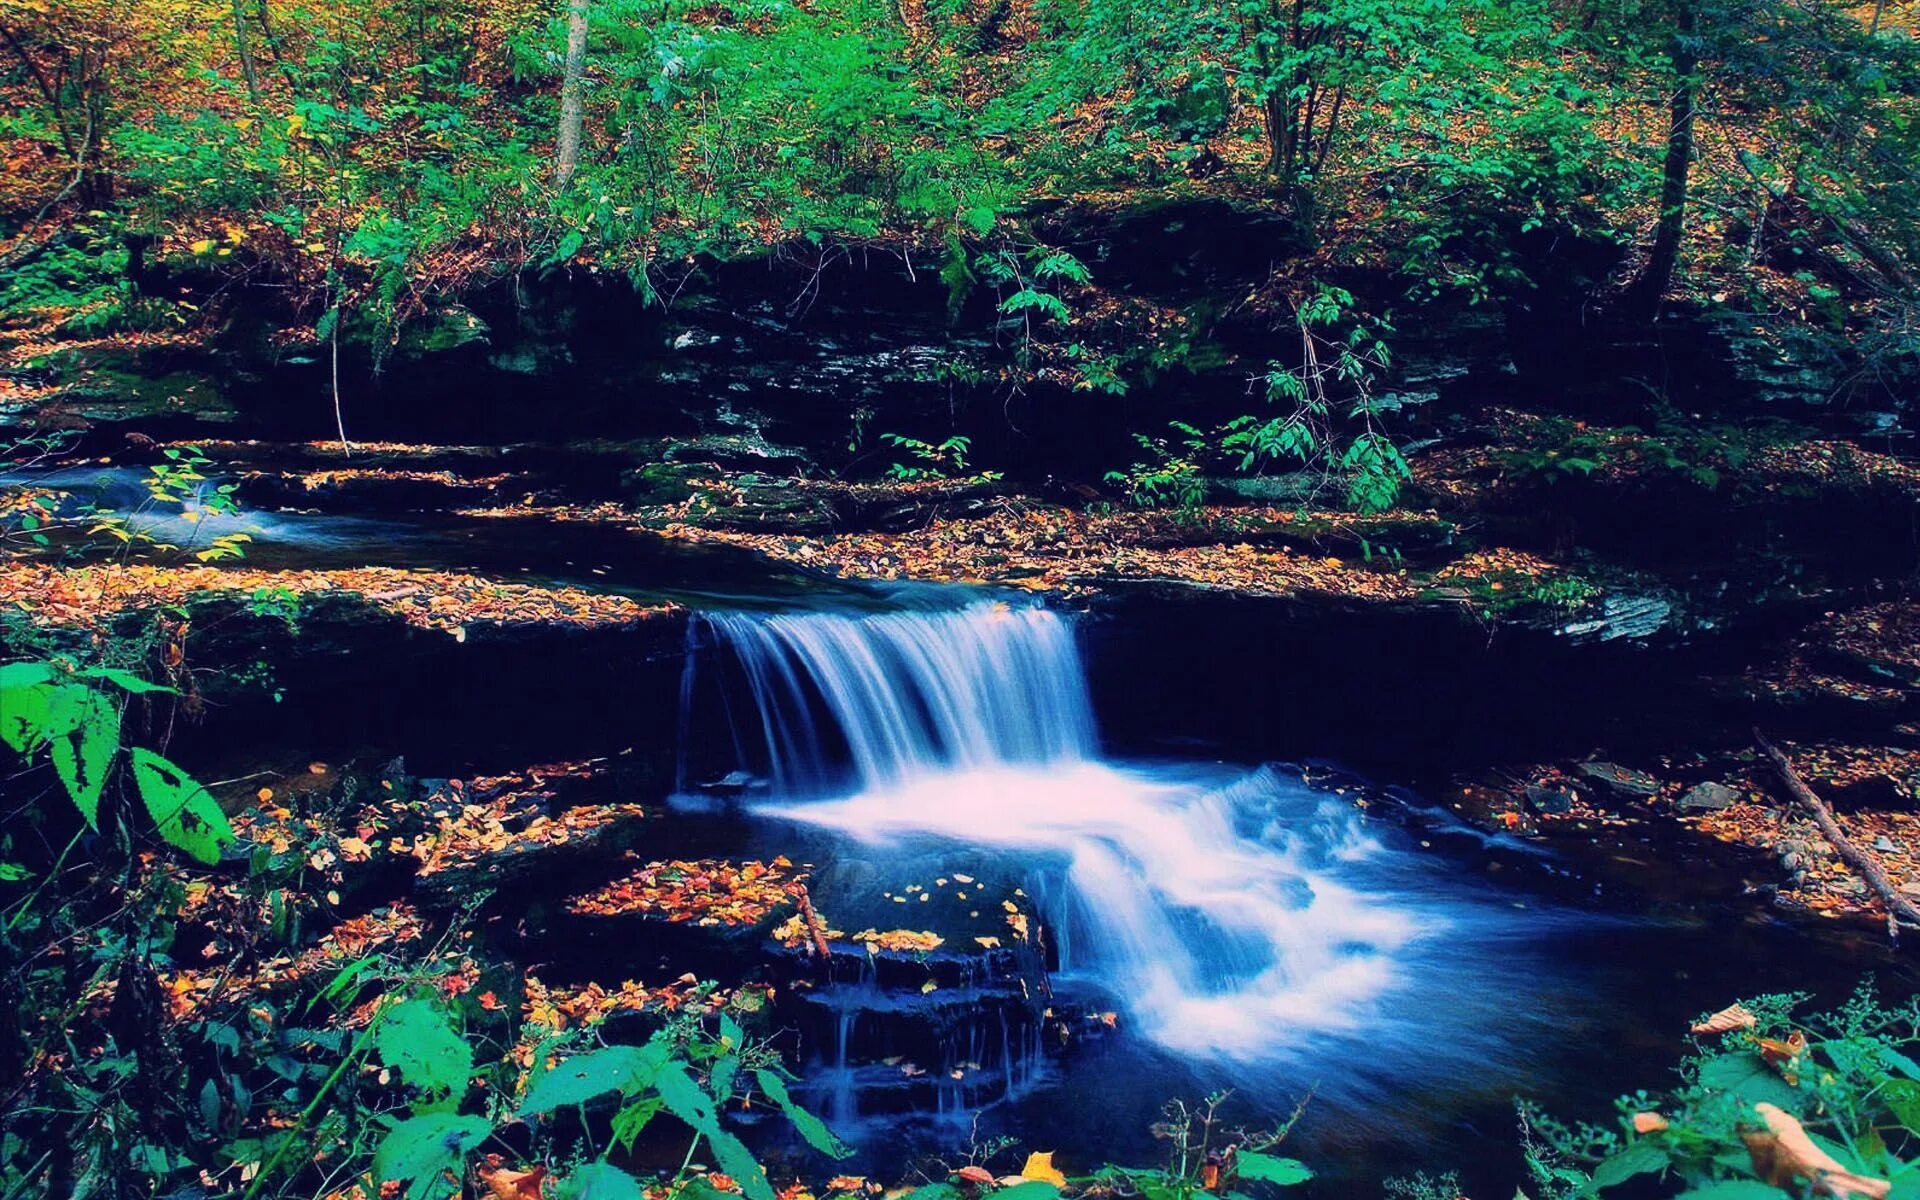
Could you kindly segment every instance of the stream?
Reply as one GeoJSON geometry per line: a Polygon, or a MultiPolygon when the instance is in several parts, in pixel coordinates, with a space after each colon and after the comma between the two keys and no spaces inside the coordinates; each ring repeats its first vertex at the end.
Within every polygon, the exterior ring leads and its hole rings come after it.
{"type": "Polygon", "coordinates": [[[1592,908],[1523,881],[1569,874],[1535,844],[1481,834],[1406,796],[1387,801],[1342,775],[1277,764],[1141,759],[1104,754],[1072,619],[1026,600],[983,600],[945,589],[904,589],[890,611],[708,612],[688,661],[683,762],[721,744],[748,772],[749,845],[818,862],[815,901],[839,926],[926,929],[960,945],[1006,933],[1000,895],[1030,899],[1049,938],[1054,1007],[1115,1014],[1113,1034],[1063,1057],[1046,1055],[987,1004],[955,1017],[862,976],[840,991],[804,1051],[808,1096],[879,1165],[1001,1131],[1039,1148],[1067,1147],[1076,1161],[1154,1161],[1160,1152],[1148,1134],[1166,1100],[1231,1090],[1231,1123],[1278,1119],[1311,1095],[1293,1145],[1352,1186],[1438,1162],[1512,1190],[1515,1096],[1598,1117],[1616,1093],[1666,1081],[1688,1019],[1742,989],[1831,978],[1785,927],[1592,908]],[[946,1030],[930,1049],[898,1031],[897,1013],[919,1007],[946,1030]],[[904,1100],[901,1073],[921,1069],[937,1083],[904,1100]]]}
{"type": "MultiPolygon", "coordinates": [[[[1670,1082],[1689,1018],[1760,990],[1804,990],[1838,1001],[1860,976],[1861,948],[1748,909],[1664,902],[1673,871],[1654,846],[1626,865],[1645,881],[1644,897],[1602,896],[1581,865],[1535,843],[1480,832],[1409,791],[1379,787],[1330,765],[1230,760],[1203,743],[1156,755],[1148,747],[1105,745],[1082,617],[1023,598],[958,587],[848,585],[770,567],[736,551],[695,549],[615,527],[526,519],[255,512],[154,522],[161,537],[249,532],[248,566],[298,568],[380,565],[458,569],[675,599],[695,610],[681,683],[678,763],[658,852],[780,857],[812,865],[812,899],[835,929],[921,930],[943,940],[918,977],[855,961],[795,995],[779,1038],[800,1073],[799,1094],[857,1148],[847,1167],[890,1180],[931,1155],[951,1162],[996,1136],[1060,1154],[1069,1171],[1158,1161],[1166,1149],[1151,1132],[1167,1101],[1230,1091],[1222,1121],[1254,1128],[1305,1107],[1286,1151],[1313,1163],[1326,1194],[1378,1195],[1380,1181],[1418,1168],[1459,1170],[1468,1194],[1509,1194],[1523,1181],[1513,1101],[1522,1097],[1561,1117],[1606,1120],[1614,1095],[1670,1082]],[[1003,952],[1003,968],[982,969],[976,947],[1003,952]]],[[[112,508],[138,504],[138,473],[118,468],[47,480],[112,508]]],[[[1195,687],[1312,692],[1313,678],[1238,678],[1215,663],[1195,665],[1195,687]]]]}

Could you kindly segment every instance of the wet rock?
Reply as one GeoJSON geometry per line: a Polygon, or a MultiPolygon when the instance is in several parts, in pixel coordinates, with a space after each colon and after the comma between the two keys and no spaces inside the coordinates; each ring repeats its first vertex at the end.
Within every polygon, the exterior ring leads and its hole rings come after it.
{"type": "Polygon", "coordinates": [[[1647,799],[1659,791],[1659,781],[1647,773],[1627,768],[1615,763],[1602,761],[1591,761],[1578,764],[1576,769],[1581,775],[1597,784],[1600,790],[1616,799],[1629,800],[1647,799]]]}
{"type": "Polygon", "coordinates": [[[1681,795],[1676,806],[1683,811],[1715,811],[1727,808],[1741,799],[1742,794],[1739,790],[1718,782],[1708,781],[1696,785],[1681,795]]]}
{"type": "Polygon", "coordinates": [[[1557,632],[1573,641],[1610,641],[1618,639],[1646,639],[1667,626],[1673,614],[1673,605],[1666,600],[1654,596],[1610,595],[1601,599],[1599,615],[1562,624],[1557,632]]]}
{"type": "Polygon", "coordinates": [[[1523,791],[1523,798],[1534,811],[1543,815],[1561,815],[1570,811],[1578,795],[1569,787],[1546,785],[1530,785],[1523,791]]]}

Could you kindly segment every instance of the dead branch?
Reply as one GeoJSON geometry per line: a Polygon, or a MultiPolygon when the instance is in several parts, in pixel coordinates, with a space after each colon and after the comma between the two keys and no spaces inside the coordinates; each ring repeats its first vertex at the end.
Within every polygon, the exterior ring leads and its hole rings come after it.
{"type": "Polygon", "coordinates": [[[1920,909],[1900,895],[1876,859],[1845,834],[1830,809],[1802,779],[1784,753],[1756,728],[1753,732],[1755,743],[1767,757],[1792,798],[1809,814],[1822,834],[1843,860],[1883,902],[1888,912],[1889,934],[1897,941],[1899,922],[1920,929],[1920,909]]]}
{"type": "Polygon", "coordinates": [[[823,961],[830,959],[830,954],[822,924],[811,902],[809,892],[802,883],[796,887],[796,897],[799,909],[805,923],[815,953],[823,961]]]}

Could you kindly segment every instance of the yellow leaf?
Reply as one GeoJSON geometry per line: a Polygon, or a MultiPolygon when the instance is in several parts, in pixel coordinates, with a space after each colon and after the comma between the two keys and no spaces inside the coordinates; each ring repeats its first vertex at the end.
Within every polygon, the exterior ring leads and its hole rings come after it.
{"type": "Polygon", "coordinates": [[[211,239],[201,239],[191,244],[190,249],[193,253],[199,254],[203,254],[213,249],[215,242],[211,239]]]}
{"type": "Polygon", "coordinates": [[[1029,1154],[1021,1173],[1021,1177],[1028,1180],[1042,1181],[1064,1188],[1067,1182],[1066,1177],[1052,1165],[1053,1152],[1034,1152],[1029,1154]]]}

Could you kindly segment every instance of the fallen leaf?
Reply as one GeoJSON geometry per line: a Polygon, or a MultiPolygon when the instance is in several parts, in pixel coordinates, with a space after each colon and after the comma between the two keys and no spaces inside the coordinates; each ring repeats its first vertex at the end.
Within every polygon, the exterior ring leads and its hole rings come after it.
{"type": "Polygon", "coordinates": [[[504,1168],[481,1173],[481,1181],[485,1186],[490,1200],[540,1200],[543,1195],[543,1180],[547,1173],[546,1167],[537,1165],[523,1172],[504,1168]]]}
{"type": "Polygon", "coordinates": [[[1034,1152],[1029,1154],[1021,1172],[1022,1179],[1048,1182],[1058,1187],[1065,1187],[1067,1182],[1065,1175],[1053,1166],[1053,1152],[1034,1152]]]}
{"type": "Polygon", "coordinates": [[[1800,1180],[1809,1185],[1813,1193],[1843,1200],[1858,1196],[1881,1200],[1890,1192],[1891,1182],[1850,1172],[1813,1142],[1798,1120],[1776,1106],[1760,1102],[1753,1107],[1764,1123],[1764,1129],[1742,1132],[1742,1139],[1749,1151],[1755,1171],[1768,1183],[1797,1194],[1800,1180]]]}
{"type": "Polygon", "coordinates": [[[1728,1032],[1738,1029],[1751,1029],[1757,1024],[1757,1018],[1742,1005],[1736,1003],[1709,1016],[1706,1020],[1691,1026],[1691,1032],[1695,1034],[1716,1034],[1728,1032]]]}

